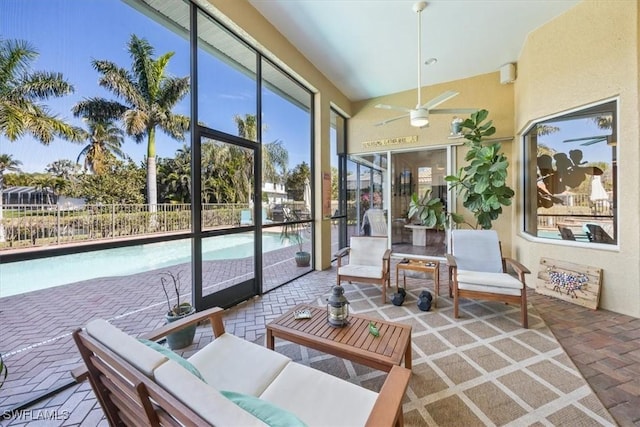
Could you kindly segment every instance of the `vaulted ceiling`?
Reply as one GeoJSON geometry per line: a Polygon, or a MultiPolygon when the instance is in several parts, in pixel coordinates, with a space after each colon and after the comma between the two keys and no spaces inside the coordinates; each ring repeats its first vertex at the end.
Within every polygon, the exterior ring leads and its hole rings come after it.
{"type": "MultiPolygon", "coordinates": [[[[418,81],[418,14],[412,10],[414,1],[398,0],[248,0],[252,5],[349,98],[354,101],[390,94],[415,88],[418,81]]],[[[506,63],[517,62],[521,50],[529,33],[577,4],[580,0],[430,0],[422,14],[422,59],[437,58],[436,64],[420,66],[422,85],[430,85],[496,71],[506,63]]]]}

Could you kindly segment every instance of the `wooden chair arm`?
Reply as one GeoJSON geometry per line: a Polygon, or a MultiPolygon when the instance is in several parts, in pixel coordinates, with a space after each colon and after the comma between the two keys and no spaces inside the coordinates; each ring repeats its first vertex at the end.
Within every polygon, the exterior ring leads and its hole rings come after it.
{"type": "Polygon", "coordinates": [[[450,268],[457,268],[457,264],[455,258],[452,254],[444,254],[446,255],[447,263],[450,268]]]}
{"type": "Polygon", "coordinates": [[[390,260],[390,258],[392,251],[391,249],[387,249],[384,254],[383,256],[383,260],[388,261],[390,260]]]}
{"type": "Polygon", "coordinates": [[[341,249],[333,256],[336,256],[337,258],[337,266],[339,269],[342,265],[342,258],[350,253],[350,247],[346,247],[341,249]]]}
{"type": "Polygon", "coordinates": [[[88,371],[85,365],[81,365],[76,368],[71,370],[71,375],[76,382],[79,383],[83,382],[88,379],[88,371]]]}
{"type": "Polygon", "coordinates": [[[219,307],[215,307],[193,314],[159,328],[144,335],[141,337],[143,338],[155,341],[164,337],[168,334],[179,330],[191,325],[196,324],[204,320],[209,320],[213,329],[213,333],[216,338],[225,333],[225,329],[222,319],[223,309],[219,307]]]}
{"type": "Polygon", "coordinates": [[[346,256],[349,253],[350,249],[349,247],[346,247],[341,249],[333,255],[336,257],[339,258],[346,256]]]}
{"type": "Polygon", "coordinates": [[[411,375],[411,370],[398,366],[393,366],[386,379],[366,423],[367,427],[374,427],[386,426],[390,427],[395,426],[397,421],[402,415],[402,401],[406,391],[411,375]]]}
{"type": "Polygon", "coordinates": [[[512,267],[514,271],[515,271],[519,274],[517,275],[526,274],[530,274],[530,272],[527,268],[517,261],[511,258],[505,257],[504,262],[512,267]]]}

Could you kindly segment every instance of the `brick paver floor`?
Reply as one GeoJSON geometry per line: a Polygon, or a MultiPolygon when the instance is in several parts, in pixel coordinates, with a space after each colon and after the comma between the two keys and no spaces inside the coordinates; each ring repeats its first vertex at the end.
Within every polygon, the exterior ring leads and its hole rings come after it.
{"type": "MultiPolygon", "coordinates": [[[[12,374],[0,392],[0,414],[34,396],[69,380],[69,370],[79,364],[79,358],[68,334],[74,328],[95,317],[105,317],[131,334],[138,335],[162,324],[163,299],[149,296],[149,289],[142,286],[136,290],[135,283],[141,283],[138,275],[121,278],[100,279],[73,288],[63,296],[60,291],[43,290],[41,295],[27,294],[8,302],[6,298],[1,299],[2,349],[21,349],[6,359],[12,374]],[[114,306],[121,308],[113,313],[114,306]],[[130,300],[135,310],[128,306],[130,300]],[[14,316],[7,316],[9,310],[14,316]]],[[[548,297],[537,295],[530,291],[529,300],[535,307],[606,407],[621,426],[640,426],[640,319],[601,310],[594,311],[548,297]]],[[[319,272],[314,272],[261,296],[238,305],[226,311],[224,318],[227,331],[248,340],[254,340],[264,333],[265,324],[299,302],[308,302],[329,291],[335,282],[335,268],[319,272]]],[[[40,401],[11,419],[0,420],[0,425],[74,425],[91,426],[107,424],[88,384],[72,386],[40,401]],[[61,419],[35,422],[25,418],[43,414],[58,414],[61,419]]],[[[196,341],[183,355],[188,356],[212,340],[207,328],[200,328],[196,341]]],[[[440,296],[447,299],[448,285],[446,271],[442,265],[440,296]]]]}

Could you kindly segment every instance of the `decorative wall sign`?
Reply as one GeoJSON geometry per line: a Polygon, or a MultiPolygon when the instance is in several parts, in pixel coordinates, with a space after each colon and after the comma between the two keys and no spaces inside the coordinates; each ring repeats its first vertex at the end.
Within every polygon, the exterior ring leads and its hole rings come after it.
{"type": "Polygon", "coordinates": [[[535,288],[537,293],[558,298],[562,300],[593,309],[597,309],[599,302],[601,288],[602,274],[602,269],[543,257],[540,260],[540,265],[535,288]]]}
{"type": "Polygon", "coordinates": [[[362,142],[362,146],[365,148],[380,147],[398,145],[413,144],[417,143],[418,139],[417,134],[412,136],[398,137],[393,138],[389,138],[371,141],[362,142]]]}

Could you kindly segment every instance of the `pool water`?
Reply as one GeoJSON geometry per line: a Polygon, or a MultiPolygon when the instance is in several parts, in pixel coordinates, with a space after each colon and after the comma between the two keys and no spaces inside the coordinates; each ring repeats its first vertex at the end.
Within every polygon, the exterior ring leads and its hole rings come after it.
{"type": "MultiPolygon", "coordinates": [[[[191,258],[191,239],[181,240],[118,248],[46,258],[30,260],[0,265],[0,297],[4,297],[32,291],[101,277],[124,276],[190,262],[191,258]]],[[[202,241],[202,253],[204,261],[246,258],[253,256],[254,244],[253,235],[236,234],[207,238],[202,241]]],[[[278,233],[264,233],[262,242],[263,252],[284,248],[291,245],[282,243],[278,233]]]]}

